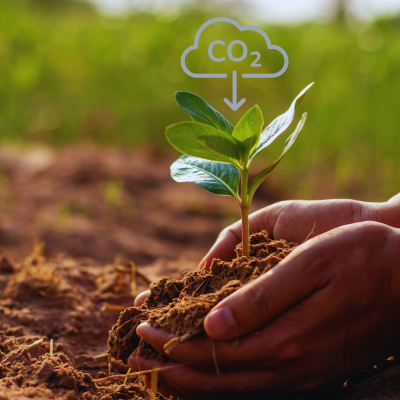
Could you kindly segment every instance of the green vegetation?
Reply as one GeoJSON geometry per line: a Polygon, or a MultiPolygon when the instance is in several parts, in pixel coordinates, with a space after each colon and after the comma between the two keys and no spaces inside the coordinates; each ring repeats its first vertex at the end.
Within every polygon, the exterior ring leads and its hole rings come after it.
{"type": "MultiPolygon", "coordinates": [[[[184,74],[180,66],[180,57],[184,49],[191,44],[198,28],[203,22],[219,13],[188,8],[175,15],[157,14],[139,14],[116,17],[104,16],[89,8],[76,5],[66,6],[60,11],[34,6],[28,0],[1,0],[0,8],[0,141],[5,142],[45,142],[57,145],[86,142],[137,147],[143,145],[165,147],[164,126],[182,118],[169,94],[177,89],[195,92],[214,103],[233,122],[237,122],[239,113],[232,112],[222,100],[231,95],[230,85],[222,79],[193,79],[184,74]]],[[[287,50],[290,61],[288,71],[279,78],[266,80],[238,79],[239,98],[245,97],[250,104],[259,103],[267,120],[283,112],[286,105],[308,81],[318,82],[308,104],[313,116],[308,121],[308,141],[299,140],[289,159],[269,180],[272,186],[281,190],[279,196],[299,198],[354,197],[366,200],[384,200],[398,192],[400,177],[400,141],[398,111],[400,107],[400,25],[398,19],[386,19],[370,24],[353,23],[309,24],[297,26],[261,26],[275,43],[287,50]]],[[[262,154],[262,165],[277,158],[283,142],[279,139],[262,154]]]]}
{"type": "Polygon", "coordinates": [[[171,167],[171,176],[178,182],[192,182],[210,192],[218,195],[231,196],[235,199],[241,210],[242,224],[242,252],[243,256],[249,257],[249,209],[256,190],[281,161],[298,137],[304,125],[307,116],[305,112],[301,120],[294,131],[285,142],[284,150],[277,160],[258,174],[249,183],[249,174],[251,165],[256,156],[264,150],[288,128],[293,120],[297,107],[311,86],[311,84],[300,93],[293,102],[287,112],[276,118],[267,128],[263,130],[264,121],[261,109],[256,105],[246,112],[235,127],[223,116],[200,97],[190,92],[178,92],[175,97],[179,105],[190,114],[192,121],[172,125],[166,128],[166,136],[171,145],[184,154],[171,167]]]}

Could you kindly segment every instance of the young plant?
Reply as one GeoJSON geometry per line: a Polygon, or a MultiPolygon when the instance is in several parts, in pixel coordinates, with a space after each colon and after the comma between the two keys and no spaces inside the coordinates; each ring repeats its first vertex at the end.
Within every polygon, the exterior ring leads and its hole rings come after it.
{"type": "Polygon", "coordinates": [[[272,123],[262,130],[264,124],[262,112],[257,105],[246,112],[235,127],[224,117],[200,97],[190,92],[177,92],[175,96],[177,103],[191,115],[192,121],[175,124],[166,128],[166,136],[171,145],[184,154],[171,167],[171,174],[173,179],[178,182],[192,182],[214,194],[233,197],[241,208],[242,228],[242,246],[243,256],[249,256],[249,209],[255,192],[260,185],[279,163],[295,142],[306,121],[307,114],[304,113],[294,132],[286,140],[283,152],[275,162],[263,170],[249,182],[249,171],[252,163],[256,156],[269,146],[276,138],[288,128],[294,118],[296,109],[307,92],[313,84],[309,84],[296,98],[286,112],[275,119],[272,123]]]}

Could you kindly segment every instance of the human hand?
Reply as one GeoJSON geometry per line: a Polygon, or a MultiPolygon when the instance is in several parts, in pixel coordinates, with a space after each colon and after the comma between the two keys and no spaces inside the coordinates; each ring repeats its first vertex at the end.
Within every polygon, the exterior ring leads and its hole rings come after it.
{"type": "MultiPolygon", "coordinates": [[[[385,203],[370,203],[351,200],[294,201],[287,201],[276,203],[250,215],[249,219],[250,233],[266,230],[271,238],[282,239],[299,243],[303,242],[311,232],[315,223],[315,228],[311,236],[320,234],[343,225],[365,221],[373,221],[385,223],[391,226],[400,228],[400,193],[385,203]]],[[[219,258],[225,261],[230,261],[235,257],[234,250],[237,244],[241,242],[241,220],[221,231],[216,242],[199,264],[199,268],[210,266],[213,258],[219,258]]],[[[149,289],[139,294],[135,300],[135,306],[141,306],[149,293],[149,289]]]]}
{"type": "MultiPolygon", "coordinates": [[[[400,333],[400,230],[381,224],[367,222],[345,226],[328,232],[308,241],[300,246],[274,268],[258,279],[242,288],[219,303],[206,318],[204,325],[208,338],[203,337],[181,344],[172,351],[171,356],[176,362],[168,364],[177,367],[159,371],[161,386],[165,392],[190,399],[248,397],[255,393],[268,394],[281,391],[312,389],[337,379],[344,379],[355,370],[385,358],[398,348],[398,337],[400,333]],[[213,342],[215,338],[215,356],[222,375],[217,375],[212,354],[213,342]],[[234,347],[231,339],[251,332],[257,332],[241,338],[238,347],[234,347]]],[[[139,326],[137,333],[158,351],[163,354],[163,345],[174,336],[145,324],[139,326]]],[[[130,368],[146,370],[161,363],[135,356],[129,359],[130,368]]]]}
{"type": "MultiPolygon", "coordinates": [[[[324,200],[322,201],[288,201],[280,202],[264,208],[250,215],[249,224],[250,234],[266,230],[271,238],[282,239],[292,242],[302,243],[312,231],[315,223],[315,228],[311,236],[315,236],[326,232],[337,227],[357,222],[372,221],[388,223],[386,216],[388,208],[388,203],[369,203],[352,200],[324,200]]],[[[214,258],[219,258],[225,261],[230,261],[235,257],[234,249],[241,241],[241,220],[224,229],[220,234],[216,242],[205,257],[200,261],[199,268],[209,268],[214,258]]]]}

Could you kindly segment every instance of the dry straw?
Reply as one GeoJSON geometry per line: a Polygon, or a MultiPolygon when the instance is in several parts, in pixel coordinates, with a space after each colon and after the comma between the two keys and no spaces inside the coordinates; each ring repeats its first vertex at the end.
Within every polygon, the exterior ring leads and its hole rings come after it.
{"type": "Polygon", "coordinates": [[[133,377],[135,377],[146,374],[151,374],[154,370],[158,370],[157,371],[171,368],[175,368],[173,367],[165,367],[163,368],[156,368],[151,370],[147,370],[138,372],[124,374],[112,375],[107,377],[96,379],[93,380],[94,383],[97,383],[109,380],[124,378],[125,379],[133,377]]]}
{"type": "Polygon", "coordinates": [[[215,367],[216,371],[217,374],[220,375],[220,371],[218,366],[216,354],[215,345],[215,341],[216,340],[212,339],[212,354],[215,367]]]}
{"type": "Polygon", "coordinates": [[[126,376],[124,380],[123,385],[126,385],[127,383],[129,373],[130,375],[131,369],[132,368],[129,368],[126,376]]]}
{"type": "Polygon", "coordinates": [[[40,339],[27,346],[28,350],[29,349],[37,345],[38,345],[43,342],[44,339],[42,339],[44,338],[40,339]]]}
{"type": "Polygon", "coordinates": [[[187,333],[179,337],[174,338],[165,344],[163,348],[165,353],[170,356],[171,351],[176,347],[181,344],[203,332],[203,329],[197,329],[189,333],[187,333]]]}
{"type": "Polygon", "coordinates": [[[137,292],[136,277],[136,264],[132,261],[131,263],[130,261],[131,269],[131,293],[133,297],[135,297],[137,292]]]}
{"type": "Polygon", "coordinates": [[[151,383],[150,388],[151,386],[151,398],[155,400],[158,390],[158,368],[153,368],[151,374],[151,383]]]}
{"type": "Polygon", "coordinates": [[[114,311],[119,312],[123,311],[126,307],[120,305],[104,304],[101,310],[104,311],[114,311]]]}

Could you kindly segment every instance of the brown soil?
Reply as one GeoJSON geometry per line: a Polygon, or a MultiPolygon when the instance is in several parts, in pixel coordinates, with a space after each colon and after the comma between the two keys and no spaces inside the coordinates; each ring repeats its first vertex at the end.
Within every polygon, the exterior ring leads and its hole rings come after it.
{"type": "Polygon", "coordinates": [[[269,270],[288,255],[297,245],[283,241],[274,241],[268,238],[266,231],[252,235],[250,239],[250,259],[241,256],[241,245],[237,246],[236,251],[237,257],[231,262],[224,262],[214,258],[209,271],[202,270],[186,272],[183,279],[163,278],[150,286],[151,292],[145,302],[139,307],[131,307],[122,312],[117,323],[110,332],[108,353],[115,359],[126,363],[129,356],[135,351],[141,355],[167,360],[149,345],[141,341],[136,332],[137,326],[146,321],[153,327],[160,328],[179,336],[195,334],[202,331],[204,318],[211,309],[223,299],[269,270]]]}
{"type": "MultiPolygon", "coordinates": [[[[130,307],[134,299],[131,292],[131,278],[127,264],[115,263],[104,265],[90,259],[75,259],[61,254],[56,258],[48,260],[42,254],[42,246],[37,244],[32,254],[20,263],[16,263],[4,254],[0,255],[0,400],[50,399],[123,400],[134,399],[143,400],[149,398],[149,392],[139,379],[130,378],[125,386],[122,379],[96,383],[92,380],[118,374],[126,374],[129,366],[114,360],[109,364],[106,354],[108,332],[118,318],[118,312],[110,310],[110,305],[121,305],[129,308],[121,314],[120,321],[136,308],[130,307]],[[49,339],[54,339],[54,355],[49,355],[49,339]],[[41,339],[41,343],[32,346],[36,341],[41,339]]],[[[149,312],[155,304],[161,304],[162,308],[149,319],[153,325],[166,328],[181,335],[201,326],[201,322],[210,307],[222,298],[250,280],[255,279],[291,251],[292,245],[284,242],[270,242],[262,233],[252,238],[252,258],[250,262],[240,256],[230,264],[214,260],[211,272],[187,272],[182,280],[178,278],[182,275],[183,266],[176,263],[161,261],[137,270],[156,280],[164,274],[176,278],[164,278],[151,285],[152,294],[147,301],[149,312]],[[181,323],[182,309],[189,310],[190,322],[181,323]],[[173,297],[181,299],[175,302],[170,301],[173,297]],[[265,243],[255,244],[258,238],[265,243]]],[[[395,399],[400,395],[400,357],[386,362],[376,368],[371,367],[351,377],[346,388],[320,391],[301,396],[305,399],[395,399]]],[[[119,358],[127,357],[137,344],[137,340],[130,342],[120,338],[119,342],[122,346],[119,358]]],[[[138,291],[145,290],[148,286],[138,274],[136,281],[138,291]]],[[[143,345],[140,353],[155,356],[154,350],[143,345]]],[[[288,399],[295,400],[298,396],[288,395],[288,399]]],[[[134,329],[129,332],[134,339],[134,329]]]]}
{"type": "MultiPolygon", "coordinates": [[[[75,257],[89,257],[102,262],[108,262],[117,255],[134,261],[139,265],[147,265],[161,259],[199,262],[224,227],[240,218],[235,200],[213,195],[190,183],[176,183],[171,179],[169,168],[177,155],[166,156],[148,151],[131,151],[122,149],[98,148],[82,146],[57,150],[45,147],[31,148],[0,148],[0,247],[15,259],[20,259],[30,253],[35,237],[46,244],[44,251],[46,256],[54,257],[61,252],[67,252],[75,257]]],[[[255,198],[254,209],[258,209],[278,199],[269,195],[272,191],[263,186],[255,198]]]]}
{"type": "MultiPolygon", "coordinates": [[[[274,241],[269,238],[265,231],[250,236],[250,258],[242,257],[241,243],[236,249],[236,258],[229,262],[214,259],[210,267],[210,271],[186,271],[182,279],[177,279],[164,277],[157,282],[150,285],[151,292],[144,303],[139,307],[130,307],[122,312],[118,321],[111,330],[108,342],[109,348],[108,353],[115,359],[125,363],[132,353],[148,358],[155,358],[165,362],[171,361],[168,357],[159,353],[136,334],[138,325],[146,321],[152,326],[176,334],[177,338],[165,345],[166,353],[180,343],[200,335],[205,335],[203,328],[203,321],[208,312],[223,299],[268,271],[286,257],[298,245],[284,240],[274,241]]],[[[346,399],[350,400],[373,399],[394,399],[400,397],[400,374],[399,357],[395,356],[378,365],[372,366],[354,374],[343,384],[320,389],[314,392],[300,394],[301,399],[346,399]]],[[[298,393],[275,397],[273,398],[294,400],[299,398],[298,393]]]]}
{"type": "MultiPolygon", "coordinates": [[[[105,354],[108,331],[118,315],[115,311],[109,311],[110,305],[125,306],[132,304],[130,268],[126,265],[116,263],[104,266],[89,259],[75,259],[61,255],[55,259],[47,260],[42,254],[43,245],[37,243],[32,254],[21,263],[15,263],[4,254],[0,254],[0,399],[50,399],[61,398],[67,400],[80,399],[101,400],[144,398],[147,392],[143,385],[130,383],[126,385],[108,383],[98,386],[93,382],[93,378],[103,378],[109,374],[126,373],[129,367],[115,361],[109,365],[105,354]],[[49,355],[49,341],[51,337],[54,341],[54,355],[49,355]],[[41,343],[32,346],[38,339],[42,339],[41,343]]],[[[144,290],[149,285],[137,276],[137,290],[144,290]]],[[[148,272],[156,272],[158,267],[150,267],[148,272]]]]}
{"type": "MultiPolygon", "coordinates": [[[[113,149],[86,148],[13,150],[2,148],[0,152],[0,246],[6,251],[0,252],[0,400],[51,399],[149,399],[149,393],[139,379],[131,378],[123,385],[123,379],[99,382],[92,380],[127,372],[128,366],[114,359],[109,366],[106,355],[109,332],[118,319],[118,308],[128,308],[121,316],[134,311],[130,259],[137,263],[136,292],[147,289],[148,285],[140,273],[151,280],[153,292],[147,303],[148,310],[161,303],[165,312],[152,314],[149,322],[181,335],[201,327],[201,321],[212,305],[274,264],[276,260],[272,255],[270,266],[265,260],[268,256],[263,244],[253,247],[253,257],[249,263],[239,257],[232,264],[214,261],[211,273],[189,272],[182,276],[184,270],[195,271],[197,262],[205,253],[223,227],[237,218],[236,204],[226,199],[211,195],[191,184],[177,184],[170,179],[168,167],[173,158],[164,158],[157,154],[113,149]],[[180,323],[183,309],[190,308],[190,323],[180,323]],[[54,339],[54,355],[49,354],[49,340],[54,339]],[[44,248],[35,238],[47,244],[44,248]],[[41,338],[41,343],[30,346],[41,338]]],[[[377,366],[372,366],[351,377],[346,388],[339,390],[324,389],[301,397],[319,399],[400,399],[400,357],[377,366]]],[[[265,185],[253,205],[258,209],[272,200],[265,185]]],[[[138,345],[119,338],[120,360],[138,345]]],[[[132,324],[131,335],[135,338],[132,324]]]]}

